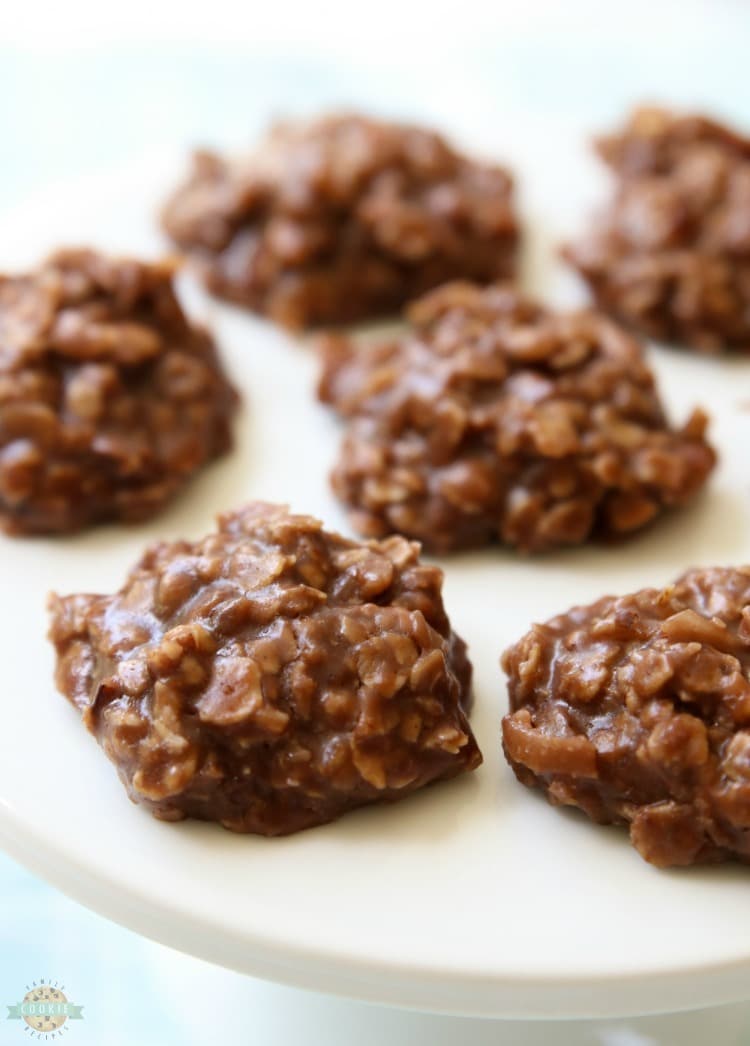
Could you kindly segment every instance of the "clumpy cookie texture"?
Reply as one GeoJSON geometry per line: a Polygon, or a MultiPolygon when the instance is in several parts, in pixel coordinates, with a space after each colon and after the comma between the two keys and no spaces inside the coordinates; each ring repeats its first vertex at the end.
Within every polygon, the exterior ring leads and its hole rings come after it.
{"type": "Polygon", "coordinates": [[[441,598],[442,571],[419,563],[417,546],[399,537],[361,545],[325,531],[317,520],[256,502],[219,518],[218,531],[197,542],[158,543],[147,550],[117,595],[51,596],[51,637],[58,654],[56,681],[116,766],[132,799],[167,821],[190,817],[217,821],[233,831],[279,835],[332,820],[353,807],[384,799],[395,800],[429,783],[477,767],[482,759],[467,720],[471,674],[465,644],[451,629],[441,598]]]}
{"type": "Polygon", "coordinates": [[[713,353],[727,348],[750,353],[750,141],[717,123],[699,116],[683,116],[651,108],[637,110],[620,132],[597,141],[599,153],[618,179],[613,199],[585,239],[564,252],[584,276],[601,306],[627,323],[653,337],[713,353]]]}
{"type": "Polygon", "coordinates": [[[663,867],[750,857],[750,567],[692,570],[664,590],[647,589],[619,598],[607,597],[538,625],[503,655],[502,664],[509,677],[510,711],[502,723],[505,754],[521,783],[543,789],[552,803],[580,807],[593,821],[629,825],[632,843],[646,860],[663,867]]]}
{"type": "Polygon", "coordinates": [[[170,263],[149,264],[81,249],[60,251],[29,275],[0,276],[0,525],[11,534],[60,533],[108,520],[137,521],[151,516],[162,507],[198,468],[230,448],[230,419],[238,399],[221,367],[209,332],[189,323],[176,298],[172,287],[173,267],[170,263]]]}
{"type": "Polygon", "coordinates": [[[335,334],[322,339],[323,371],[318,394],[346,418],[341,454],[332,476],[334,491],[352,510],[352,525],[370,538],[396,531],[420,540],[428,550],[439,553],[499,541],[530,552],[583,542],[592,537],[615,538],[636,531],[669,507],[683,505],[702,487],[716,460],[704,437],[706,417],[697,410],[680,430],[669,427],[640,344],[605,317],[591,311],[557,315],[528,300],[508,286],[479,287],[458,282],[435,290],[410,308],[411,333],[367,346],[335,334]]]}
{"type": "Polygon", "coordinates": [[[352,114],[320,118],[308,124],[279,124],[251,155],[229,159],[207,152],[196,154],[191,175],[166,204],[163,225],[174,242],[195,258],[211,291],[292,327],[345,323],[396,311],[403,303],[446,280],[461,277],[484,282],[510,276],[514,270],[518,229],[512,203],[512,178],[503,167],[476,162],[455,151],[440,135],[419,127],[396,125],[352,114]]]}

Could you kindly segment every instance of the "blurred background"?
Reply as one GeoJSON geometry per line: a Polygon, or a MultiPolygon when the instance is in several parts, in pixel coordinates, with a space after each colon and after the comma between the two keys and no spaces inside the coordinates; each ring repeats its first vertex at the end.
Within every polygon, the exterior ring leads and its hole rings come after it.
{"type": "Polygon", "coordinates": [[[704,106],[738,119],[750,116],[745,55],[750,21],[745,0],[634,0],[621,6],[585,0],[512,0],[415,3],[384,0],[370,7],[333,0],[236,4],[226,0],[161,4],[142,0],[116,5],[70,0],[64,3],[31,1],[4,6],[0,27],[0,126],[3,160],[0,185],[4,207],[36,188],[84,171],[119,167],[146,153],[203,142],[236,145],[247,141],[274,115],[337,106],[365,106],[386,114],[412,116],[467,129],[495,124],[501,140],[503,118],[555,118],[565,125],[584,110],[600,127],[619,117],[632,100],[652,98],[687,106],[704,106]]]}
{"type": "MultiPolygon", "coordinates": [[[[583,135],[614,123],[636,101],[653,100],[712,111],[750,129],[750,90],[747,73],[750,9],[742,0],[633,0],[624,6],[597,2],[413,2],[381,0],[374,6],[339,2],[160,3],[131,0],[123,4],[29,1],[3,5],[0,25],[0,219],[36,195],[57,194],[64,208],[65,183],[182,153],[194,145],[243,146],[273,117],[344,106],[421,120],[474,138],[496,128],[495,150],[502,157],[503,125],[526,121],[556,128],[548,142],[539,142],[540,161],[553,164],[560,140],[584,150],[583,135]]],[[[102,920],[58,894],[6,858],[0,857],[0,1004],[13,1003],[40,976],[61,980],[74,1001],[84,1004],[85,1021],[70,1031],[70,1042],[172,1046],[210,1041],[326,1044],[403,1042],[547,1042],[636,1046],[658,1043],[750,1043],[746,1007],[734,1007],[718,1015],[571,1028],[544,1039],[541,1030],[516,1029],[504,1035],[475,1023],[400,1016],[267,987],[177,955],[102,920]]],[[[21,1042],[20,1027],[0,1020],[0,1042],[21,1042]]]]}

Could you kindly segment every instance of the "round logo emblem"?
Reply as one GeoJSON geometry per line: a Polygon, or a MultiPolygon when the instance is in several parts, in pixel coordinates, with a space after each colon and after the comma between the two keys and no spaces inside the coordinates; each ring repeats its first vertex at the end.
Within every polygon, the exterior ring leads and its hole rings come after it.
{"type": "Polygon", "coordinates": [[[22,1012],[25,1023],[35,1031],[47,1033],[60,1029],[67,1019],[64,1006],[60,1005],[60,1012],[55,1012],[56,1008],[48,1004],[63,1004],[67,1003],[67,998],[60,989],[47,985],[42,985],[27,992],[22,1002],[27,1004],[22,1012]]]}
{"type": "Polygon", "coordinates": [[[69,1002],[64,992],[64,984],[43,977],[39,982],[32,981],[31,985],[26,984],[26,993],[18,1003],[7,1005],[8,1012],[7,1019],[22,1021],[33,1033],[32,1038],[41,1039],[56,1038],[68,1032],[71,1026],[65,1022],[83,1019],[83,1006],[69,1002]]]}

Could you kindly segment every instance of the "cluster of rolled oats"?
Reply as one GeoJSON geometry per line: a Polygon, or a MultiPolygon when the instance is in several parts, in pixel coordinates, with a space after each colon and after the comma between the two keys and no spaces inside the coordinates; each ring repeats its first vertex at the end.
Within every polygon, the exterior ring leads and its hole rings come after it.
{"type": "Polygon", "coordinates": [[[553,803],[578,806],[599,823],[629,823],[632,842],[645,859],[661,867],[735,858],[750,860],[750,568],[692,570],[665,590],[646,589],[620,598],[607,597],[588,607],[578,607],[534,628],[503,655],[503,665],[510,678],[510,712],[502,723],[506,756],[522,783],[543,789],[553,803]]]}
{"type": "Polygon", "coordinates": [[[160,543],[148,549],[117,595],[52,597],[52,638],[58,653],[57,681],[117,767],[132,797],[165,820],[192,817],[216,820],[231,830],[278,835],[327,821],[350,809],[379,799],[395,799],[433,781],[475,768],[482,760],[467,720],[471,673],[464,643],[450,629],[441,598],[442,572],[419,563],[417,547],[400,537],[360,545],[325,531],[317,520],[265,504],[253,504],[220,518],[218,531],[197,542],[160,543]]]}
{"type": "Polygon", "coordinates": [[[750,351],[750,141],[703,117],[676,115],[661,109],[638,109],[621,132],[598,141],[599,152],[617,177],[617,187],[607,211],[598,218],[588,237],[565,252],[587,281],[600,307],[649,336],[708,352],[727,350],[750,351]]]}
{"type": "Polygon", "coordinates": [[[518,229],[512,201],[512,178],[503,167],[474,162],[453,149],[440,135],[422,128],[385,123],[357,115],[330,116],[305,124],[279,124],[251,155],[228,159],[206,152],[196,155],[192,173],[166,205],[162,221],[169,236],[196,261],[210,290],[292,327],[351,322],[397,311],[404,303],[444,281],[458,277],[486,281],[514,275],[518,229]]]}
{"type": "Polygon", "coordinates": [[[223,372],[208,331],[189,324],[172,290],[172,266],[112,258],[87,250],[57,252],[29,276],[0,277],[0,524],[12,534],[69,532],[105,520],[141,521],[157,512],[198,468],[230,448],[230,422],[237,397],[223,372]]]}
{"type": "Polygon", "coordinates": [[[333,489],[352,510],[352,525],[369,537],[396,531],[420,540],[426,548],[437,553],[499,541],[531,553],[596,537],[617,537],[641,528],[669,507],[685,504],[699,491],[716,459],[704,436],[706,417],[697,410],[679,430],[669,427],[640,344],[609,320],[591,310],[557,315],[531,302],[507,285],[484,287],[461,283],[445,285],[411,307],[412,331],[400,338],[365,346],[343,336],[330,336],[321,343],[324,365],[319,395],[347,419],[340,456],[333,474],[333,489]]]}

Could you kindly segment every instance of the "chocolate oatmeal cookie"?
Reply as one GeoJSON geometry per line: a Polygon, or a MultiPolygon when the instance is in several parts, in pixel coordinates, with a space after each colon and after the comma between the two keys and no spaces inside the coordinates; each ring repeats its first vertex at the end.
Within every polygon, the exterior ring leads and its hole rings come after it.
{"type": "Polygon", "coordinates": [[[384,123],[357,114],[328,116],[306,124],[278,124],[252,154],[231,159],[205,152],[196,155],[191,173],[163,210],[163,226],[172,240],[196,260],[210,291],[294,328],[351,322],[397,311],[403,303],[446,280],[460,277],[487,282],[514,274],[518,229],[512,203],[512,178],[503,167],[476,162],[460,154],[440,136],[424,128],[384,123]]]}
{"type": "Polygon", "coordinates": [[[229,449],[230,422],[237,398],[222,369],[209,332],[188,322],[174,294],[170,263],[148,264],[81,249],[60,251],[29,275],[0,276],[0,525],[11,534],[62,533],[107,520],[139,521],[156,513],[199,467],[229,449]]]}
{"type": "Polygon", "coordinates": [[[218,531],[197,542],[157,543],[147,550],[117,595],[51,596],[51,637],[58,654],[56,681],[116,766],[131,798],[167,821],[190,817],[217,821],[233,831],[280,835],[332,820],[351,808],[376,801],[397,799],[433,781],[476,768],[482,759],[467,720],[471,673],[464,643],[451,629],[441,598],[442,571],[419,563],[417,546],[399,537],[361,545],[325,531],[317,520],[259,502],[220,517],[218,531]]]}
{"type": "Polygon", "coordinates": [[[646,860],[660,867],[735,859],[750,860],[750,567],[692,570],[664,590],[647,589],[620,598],[606,597],[590,606],[575,608],[533,629],[503,655],[502,664],[509,677],[510,711],[502,723],[505,754],[521,783],[542,789],[552,803],[579,807],[596,823],[629,824],[632,843],[646,860]]]}
{"type": "Polygon", "coordinates": [[[352,510],[352,524],[368,538],[398,532],[420,540],[428,550],[438,553],[499,541],[529,552],[628,534],[644,526],[669,507],[684,505],[701,489],[716,460],[705,439],[706,417],[697,410],[679,430],[669,427],[640,344],[604,316],[591,311],[557,315],[529,301],[509,286],[478,287],[460,283],[443,286],[412,306],[408,314],[414,329],[407,335],[367,346],[334,334],[322,340],[323,371],[318,394],[346,419],[342,448],[332,479],[335,492],[352,510]]]}
{"type": "Polygon", "coordinates": [[[701,116],[681,116],[659,109],[638,109],[621,132],[598,140],[597,149],[617,178],[613,200],[584,240],[563,252],[584,276],[601,307],[638,330],[657,339],[687,345],[700,351],[713,352],[729,349],[750,353],[750,140],[701,116]]]}

